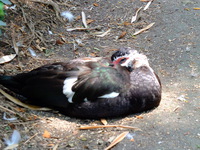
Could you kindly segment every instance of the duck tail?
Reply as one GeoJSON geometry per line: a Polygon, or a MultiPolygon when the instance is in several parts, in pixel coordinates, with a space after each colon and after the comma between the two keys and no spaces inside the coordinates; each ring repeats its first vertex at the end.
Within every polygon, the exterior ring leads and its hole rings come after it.
{"type": "Polygon", "coordinates": [[[0,85],[2,85],[7,88],[11,90],[16,91],[19,87],[19,83],[14,80],[13,76],[10,76],[0,75],[0,85]]]}

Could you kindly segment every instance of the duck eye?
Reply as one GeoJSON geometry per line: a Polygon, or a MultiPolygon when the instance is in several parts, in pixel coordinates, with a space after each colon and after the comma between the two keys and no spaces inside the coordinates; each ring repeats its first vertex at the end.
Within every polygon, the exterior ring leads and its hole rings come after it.
{"type": "Polygon", "coordinates": [[[127,59],[128,58],[122,58],[119,63],[121,64],[125,62],[127,59]]]}

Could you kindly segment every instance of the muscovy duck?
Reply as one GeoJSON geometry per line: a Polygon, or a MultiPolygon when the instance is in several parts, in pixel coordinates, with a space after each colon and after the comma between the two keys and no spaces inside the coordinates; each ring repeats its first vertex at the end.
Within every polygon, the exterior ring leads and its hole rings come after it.
{"type": "Polygon", "coordinates": [[[19,95],[22,100],[30,104],[44,107],[48,107],[57,110],[62,113],[71,117],[95,119],[102,118],[107,118],[120,117],[153,109],[159,105],[161,98],[161,85],[159,77],[155,74],[153,70],[149,65],[147,57],[130,48],[123,48],[111,55],[111,58],[84,58],[76,59],[66,62],[62,62],[45,65],[26,73],[22,73],[14,76],[8,76],[0,75],[0,84],[19,95]]]}

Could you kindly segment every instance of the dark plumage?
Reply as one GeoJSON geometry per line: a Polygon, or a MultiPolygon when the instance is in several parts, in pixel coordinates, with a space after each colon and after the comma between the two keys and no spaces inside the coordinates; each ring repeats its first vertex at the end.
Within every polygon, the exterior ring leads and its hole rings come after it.
{"type": "Polygon", "coordinates": [[[96,119],[99,118],[118,117],[153,109],[159,105],[161,98],[161,85],[158,77],[149,65],[146,56],[138,53],[136,50],[126,49],[122,49],[112,55],[111,59],[107,58],[85,58],[72,60],[68,62],[63,62],[46,65],[38,68],[27,73],[24,73],[13,76],[0,76],[0,84],[1,84],[19,95],[26,102],[30,104],[35,105],[52,108],[59,111],[64,114],[72,117],[85,118],[92,118],[96,119]]]}

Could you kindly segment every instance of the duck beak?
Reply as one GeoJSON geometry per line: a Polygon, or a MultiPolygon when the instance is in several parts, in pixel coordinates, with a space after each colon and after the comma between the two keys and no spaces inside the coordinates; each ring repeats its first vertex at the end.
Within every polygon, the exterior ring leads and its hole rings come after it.
{"type": "Polygon", "coordinates": [[[132,72],[134,70],[133,66],[133,62],[129,62],[128,65],[127,69],[128,69],[129,72],[132,72]]]}

